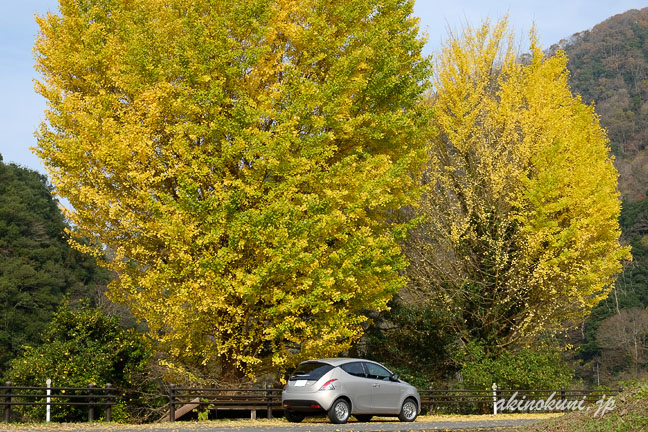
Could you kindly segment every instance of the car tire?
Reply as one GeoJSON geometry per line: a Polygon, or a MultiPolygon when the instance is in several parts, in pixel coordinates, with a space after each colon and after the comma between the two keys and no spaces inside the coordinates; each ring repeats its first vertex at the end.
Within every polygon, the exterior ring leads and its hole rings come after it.
{"type": "Polygon", "coordinates": [[[411,398],[407,398],[403,403],[400,413],[398,417],[400,421],[405,422],[413,422],[417,418],[418,414],[418,406],[416,401],[411,398]]]}
{"type": "Polygon", "coordinates": [[[298,423],[304,420],[305,416],[305,415],[301,413],[297,413],[293,411],[288,410],[284,410],[284,415],[287,420],[292,423],[298,423]]]}
{"type": "Polygon", "coordinates": [[[373,417],[373,415],[363,414],[358,414],[353,416],[360,422],[369,422],[373,417]]]}
{"type": "Polygon", "coordinates": [[[347,422],[350,415],[350,407],[349,403],[344,399],[337,399],[332,405],[328,411],[327,414],[331,422],[335,424],[343,424],[347,422]]]}

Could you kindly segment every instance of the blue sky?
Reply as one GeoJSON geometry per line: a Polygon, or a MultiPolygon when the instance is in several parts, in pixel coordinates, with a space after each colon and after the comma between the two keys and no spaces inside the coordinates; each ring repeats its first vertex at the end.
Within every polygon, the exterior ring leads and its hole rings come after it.
{"type": "MultiPolygon", "coordinates": [[[[628,10],[648,7],[648,0],[524,0],[510,1],[488,0],[418,0],[414,11],[421,19],[421,29],[429,34],[427,53],[435,53],[446,36],[448,28],[459,29],[465,24],[478,25],[484,18],[499,19],[508,13],[515,31],[523,37],[535,21],[543,46],[547,47],[577,32],[588,29],[609,17],[628,10]]],[[[3,0],[3,12],[0,16],[0,94],[4,98],[0,108],[0,152],[5,162],[14,162],[45,173],[43,166],[28,148],[36,143],[33,134],[42,118],[45,107],[44,100],[33,91],[33,81],[37,76],[33,68],[32,46],[37,30],[33,15],[58,10],[58,0],[29,0],[15,1],[3,0]]]]}

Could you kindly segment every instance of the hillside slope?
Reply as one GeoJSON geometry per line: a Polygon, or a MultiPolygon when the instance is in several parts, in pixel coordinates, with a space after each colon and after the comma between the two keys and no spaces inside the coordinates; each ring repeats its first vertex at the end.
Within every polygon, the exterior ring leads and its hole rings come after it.
{"type": "Polygon", "coordinates": [[[66,224],[62,214],[51,194],[51,187],[44,176],[32,170],[12,164],[4,164],[0,154],[0,376],[7,366],[9,361],[20,353],[24,345],[38,345],[41,341],[41,334],[60,302],[66,297],[72,300],[93,297],[96,286],[101,286],[108,282],[108,273],[97,266],[93,258],[85,256],[74,250],[67,244],[64,231],[66,224]]]}
{"type": "Polygon", "coordinates": [[[576,93],[580,94],[586,103],[594,102],[603,126],[607,129],[613,150],[617,159],[616,164],[620,174],[620,189],[625,200],[633,201],[644,197],[648,186],[648,7],[640,10],[631,10],[608,19],[589,30],[578,33],[550,49],[563,48],[568,55],[572,89],[576,93]]]}
{"type": "Polygon", "coordinates": [[[570,432],[574,431],[585,432],[631,432],[648,430],[648,385],[643,386],[621,393],[616,399],[615,408],[601,416],[594,416],[597,406],[592,407],[589,411],[577,411],[564,416],[535,424],[521,430],[525,432],[570,432]]]}
{"type": "Polygon", "coordinates": [[[640,10],[631,10],[607,19],[590,30],[578,33],[550,48],[550,53],[562,47],[568,56],[572,91],[580,95],[585,103],[594,102],[603,126],[607,129],[619,174],[619,188],[624,200],[620,223],[623,233],[622,242],[632,246],[633,262],[627,264],[623,272],[618,278],[614,291],[594,309],[581,330],[568,341],[578,347],[575,358],[579,361],[578,376],[590,383],[596,383],[599,371],[601,382],[612,383],[616,380],[638,378],[648,367],[648,346],[642,332],[628,341],[632,346],[625,347],[621,332],[638,319],[647,320],[645,310],[648,305],[648,201],[645,197],[648,186],[648,7],[640,10]],[[635,346],[641,347],[637,355],[632,355],[635,346]]]}

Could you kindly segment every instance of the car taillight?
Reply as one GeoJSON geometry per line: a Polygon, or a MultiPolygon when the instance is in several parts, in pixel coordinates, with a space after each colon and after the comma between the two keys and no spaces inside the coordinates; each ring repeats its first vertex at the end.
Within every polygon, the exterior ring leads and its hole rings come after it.
{"type": "Polygon", "coordinates": [[[319,390],[321,391],[324,390],[335,390],[335,386],[332,384],[338,379],[332,379],[323,384],[319,390]]]}

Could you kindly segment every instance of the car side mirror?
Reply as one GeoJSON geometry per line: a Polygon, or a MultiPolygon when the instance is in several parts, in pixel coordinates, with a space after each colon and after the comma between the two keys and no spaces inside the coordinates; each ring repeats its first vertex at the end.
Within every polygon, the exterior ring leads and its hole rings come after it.
{"type": "Polygon", "coordinates": [[[398,376],[399,375],[395,373],[390,376],[390,380],[395,382],[399,381],[398,376]]]}

